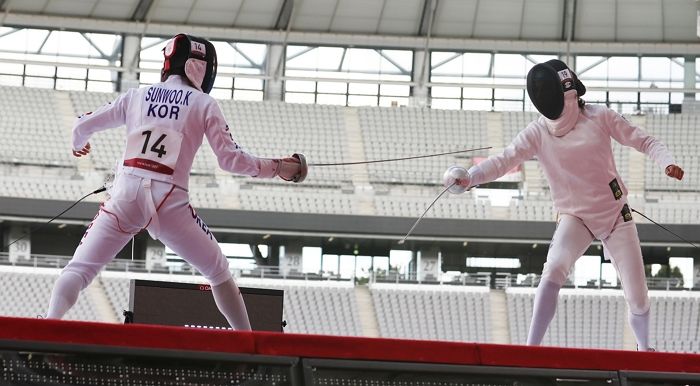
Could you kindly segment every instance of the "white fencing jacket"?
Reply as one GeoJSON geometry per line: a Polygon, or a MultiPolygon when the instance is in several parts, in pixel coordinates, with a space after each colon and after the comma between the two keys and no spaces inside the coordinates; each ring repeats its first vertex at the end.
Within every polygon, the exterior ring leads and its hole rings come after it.
{"type": "Polygon", "coordinates": [[[593,235],[599,239],[607,238],[623,208],[628,192],[616,168],[613,155],[611,137],[623,145],[632,147],[648,156],[664,169],[675,162],[664,144],[629,122],[622,116],[604,106],[587,105],[582,109],[574,129],[559,138],[550,134],[542,116],[532,122],[516,136],[512,143],[499,155],[492,156],[483,162],[470,168],[471,184],[476,185],[495,180],[524,161],[537,157],[547,179],[555,207],[560,214],[568,214],[581,218],[593,235]],[[617,198],[611,186],[613,179],[620,185],[617,198]]]}
{"type": "Polygon", "coordinates": [[[219,165],[223,170],[238,174],[261,177],[273,177],[278,164],[272,160],[256,157],[242,150],[234,140],[218,103],[209,95],[194,88],[179,75],[171,75],[166,81],[142,88],[129,90],[110,103],[93,112],[82,115],[73,127],[72,150],[80,150],[87,144],[92,134],[110,128],[126,125],[127,143],[120,172],[172,183],[187,190],[192,163],[205,135],[217,158],[219,165]]]}

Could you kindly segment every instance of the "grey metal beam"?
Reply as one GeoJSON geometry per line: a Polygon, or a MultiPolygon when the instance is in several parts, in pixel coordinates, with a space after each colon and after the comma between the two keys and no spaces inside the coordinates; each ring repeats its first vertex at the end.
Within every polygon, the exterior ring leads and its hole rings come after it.
{"type": "Polygon", "coordinates": [[[565,54],[566,56],[564,60],[567,62],[569,62],[571,58],[570,46],[572,41],[574,40],[574,30],[576,14],[577,0],[567,0],[565,3],[564,26],[565,26],[565,39],[567,50],[566,48],[565,54]]]}
{"type": "Polygon", "coordinates": [[[286,30],[289,25],[291,21],[291,16],[293,12],[294,6],[294,0],[284,0],[279,12],[277,19],[275,23],[274,29],[279,30],[286,30]]]}
{"type": "Polygon", "coordinates": [[[480,5],[480,0],[476,0],[474,11],[474,14],[472,20],[473,20],[472,29],[470,37],[474,37],[476,31],[476,27],[478,18],[478,14],[480,5]]]}
{"type": "Polygon", "coordinates": [[[154,47],[163,43],[167,41],[169,39],[159,39],[159,40],[141,47],[141,51],[146,50],[150,48],[154,47]]]}
{"type": "Polygon", "coordinates": [[[386,60],[394,66],[402,73],[406,75],[410,75],[411,72],[403,67],[390,57],[383,52],[383,50],[376,49],[375,52],[377,52],[380,56],[386,60]]]}
{"type": "Polygon", "coordinates": [[[240,15],[245,4],[246,0],[242,0],[236,12],[236,14],[231,25],[233,26],[237,25],[237,22],[240,15]]]}
{"type": "Polygon", "coordinates": [[[104,53],[97,45],[88,35],[87,37],[87,33],[81,33],[81,35],[94,49],[98,51],[103,59],[105,59],[109,60],[110,56],[104,53]]]}
{"type": "Polygon", "coordinates": [[[344,48],[340,59],[339,62],[337,69],[338,72],[342,71],[342,69],[347,52],[348,48],[344,48]]]}
{"type": "MultiPolygon", "coordinates": [[[[43,60],[25,60],[4,58],[0,58],[0,63],[23,64],[32,64],[46,66],[56,66],[57,64],[66,67],[83,68],[104,69],[117,72],[119,67],[107,66],[97,66],[85,63],[65,63],[43,60]]],[[[29,53],[36,54],[42,54],[38,51],[30,52],[23,50],[3,49],[2,53],[25,54],[29,53]]],[[[61,56],[63,57],[83,59],[88,59],[87,55],[77,54],[68,54],[62,53],[61,56]]],[[[110,59],[113,57],[108,57],[104,59],[110,59]]]]}
{"type": "Polygon", "coordinates": [[[36,52],[37,54],[41,53],[42,50],[49,38],[53,32],[54,31],[49,31],[49,32],[45,37],[39,47],[36,52]]]}
{"type": "Polygon", "coordinates": [[[10,35],[17,32],[21,30],[22,29],[17,28],[13,28],[8,31],[4,33],[0,34],[0,38],[10,35]]]}
{"type": "Polygon", "coordinates": [[[566,41],[567,27],[567,19],[568,1],[570,0],[564,0],[558,3],[561,4],[561,16],[562,14],[561,21],[561,35],[560,40],[565,41],[566,41]]]}
{"type": "Polygon", "coordinates": [[[576,73],[578,77],[582,76],[584,73],[593,68],[607,61],[610,58],[605,57],[600,59],[593,63],[585,67],[579,69],[579,68],[576,69],[576,73]]]}
{"type": "Polygon", "coordinates": [[[428,18],[430,17],[431,12],[430,12],[432,0],[424,0],[423,3],[422,11],[420,19],[419,27],[417,33],[418,36],[425,36],[428,30],[429,22],[428,18]]]}
{"type": "Polygon", "coordinates": [[[194,0],[190,5],[189,9],[188,10],[187,15],[185,18],[185,22],[188,23],[190,23],[189,22],[191,15],[199,0],[194,0]]]}
{"type": "MultiPolygon", "coordinates": [[[[369,48],[425,49],[425,37],[317,32],[292,31],[288,34],[283,31],[221,27],[197,26],[188,26],[188,30],[191,34],[206,36],[214,40],[255,42],[256,43],[281,43],[287,40],[289,44],[312,45],[351,46],[369,48]]],[[[181,26],[176,24],[156,23],[152,22],[145,26],[140,22],[88,18],[9,13],[6,18],[4,25],[9,27],[40,28],[103,33],[128,34],[169,37],[181,32],[181,26]]],[[[430,49],[454,51],[515,52],[519,53],[556,54],[566,52],[568,46],[563,41],[449,38],[445,37],[431,37],[430,49]]],[[[700,56],[700,45],[696,42],[660,43],[626,42],[574,42],[569,46],[571,54],[608,55],[700,56]]]]}
{"type": "Polygon", "coordinates": [[[242,57],[248,62],[249,62],[252,68],[257,68],[262,69],[262,64],[258,63],[257,63],[245,53],[237,46],[237,43],[229,43],[230,46],[242,57]]]}
{"type": "Polygon", "coordinates": [[[619,8],[619,4],[618,0],[614,0],[614,9],[613,7],[614,13],[614,36],[613,41],[618,41],[618,22],[619,8]]]}
{"type": "Polygon", "coordinates": [[[140,0],[135,9],[132,15],[131,20],[140,22],[144,21],[154,3],[154,0],[140,0]]]}
{"type": "Polygon", "coordinates": [[[387,0],[383,0],[382,3],[381,9],[377,19],[377,22],[375,28],[375,33],[378,34],[379,34],[379,32],[381,24],[384,14],[387,2],[387,0]]]}
{"type": "Polygon", "coordinates": [[[661,40],[665,42],[665,9],[664,0],[660,0],[660,11],[661,31],[661,40]]]}
{"type": "Polygon", "coordinates": [[[462,53],[455,53],[449,57],[435,64],[431,67],[431,71],[432,70],[436,69],[445,64],[448,63],[453,60],[462,56],[462,53]]]}
{"type": "MultiPolygon", "coordinates": [[[[415,220],[411,218],[353,215],[340,215],[209,209],[204,208],[198,210],[201,217],[206,219],[210,229],[214,232],[303,236],[340,237],[359,237],[369,239],[380,239],[399,240],[415,220]]],[[[555,222],[538,222],[495,220],[474,220],[425,218],[411,240],[442,241],[476,241],[506,243],[529,242],[548,244],[555,227],[555,222]]],[[[16,198],[3,198],[0,202],[0,219],[16,221],[43,221],[54,216],[57,208],[65,207],[66,201],[16,198]]],[[[652,224],[637,224],[641,245],[654,245],[688,248],[687,244],[652,224]]],[[[81,202],[61,217],[61,222],[76,221],[88,224],[98,209],[99,204],[81,202]]],[[[700,242],[700,224],[674,224],[673,230],[685,238],[694,242],[700,242]]]]}
{"type": "Polygon", "coordinates": [[[573,2],[571,24],[570,28],[571,36],[571,41],[574,41],[576,38],[575,34],[576,30],[576,24],[578,9],[578,0],[572,0],[573,2]]]}
{"type": "Polygon", "coordinates": [[[288,61],[300,56],[308,52],[317,48],[318,47],[313,46],[309,46],[294,54],[287,56],[286,60],[288,61]]]}
{"type": "Polygon", "coordinates": [[[328,24],[327,31],[331,31],[332,26],[336,16],[339,5],[339,4],[341,0],[336,0],[336,2],[334,6],[333,12],[328,24]]]}
{"type": "Polygon", "coordinates": [[[520,19],[519,28],[518,39],[522,39],[524,25],[525,13],[526,5],[526,1],[523,1],[521,7],[521,15],[520,19]]]}
{"type": "Polygon", "coordinates": [[[528,61],[533,64],[538,64],[539,62],[531,57],[531,55],[523,55],[524,58],[528,61]]]}
{"type": "MultiPolygon", "coordinates": [[[[673,58],[669,59],[674,63],[678,65],[682,68],[684,67],[684,63],[679,61],[679,60],[673,58]]],[[[700,77],[700,71],[697,71],[696,74],[696,76],[700,77]]]]}

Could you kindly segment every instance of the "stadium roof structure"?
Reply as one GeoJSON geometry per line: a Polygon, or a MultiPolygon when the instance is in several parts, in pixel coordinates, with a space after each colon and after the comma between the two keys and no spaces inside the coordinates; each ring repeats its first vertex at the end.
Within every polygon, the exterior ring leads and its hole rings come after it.
{"type": "Polygon", "coordinates": [[[0,0],[0,25],[169,36],[184,31],[215,39],[304,44],[324,44],[395,47],[421,49],[446,49],[557,52],[579,52],[695,55],[700,51],[697,33],[697,17],[698,5],[695,0],[457,0],[205,0],[0,0]]]}

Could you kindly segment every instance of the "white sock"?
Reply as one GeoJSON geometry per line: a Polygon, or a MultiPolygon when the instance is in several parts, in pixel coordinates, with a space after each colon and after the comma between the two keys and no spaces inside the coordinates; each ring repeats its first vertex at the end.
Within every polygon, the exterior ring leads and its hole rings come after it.
{"type": "Polygon", "coordinates": [[[218,307],[227,320],[231,327],[235,330],[245,330],[250,331],[251,327],[247,313],[247,310],[242,296],[238,287],[232,277],[220,285],[211,287],[213,296],[218,307]]]}
{"type": "Polygon", "coordinates": [[[554,317],[556,311],[558,300],[558,295],[560,288],[559,284],[546,280],[542,280],[538,286],[534,301],[533,314],[527,340],[527,345],[540,345],[549,325],[554,317]]]}
{"type": "Polygon", "coordinates": [[[63,271],[55,283],[53,288],[49,305],[46,317],[48,319],[61,319],[71,308],[77,301],[79,295],[82,288],[82,278],[75,273],[68,271],[63,271]]]}
{"type": "Polygon", "coordinates": [[[645,313],[640,315],[634,314],[631,312],[628,313],[629,322],[635,336],[637,343],[638,351],[649,351],[649,324],[650,310],[645,313]]]}

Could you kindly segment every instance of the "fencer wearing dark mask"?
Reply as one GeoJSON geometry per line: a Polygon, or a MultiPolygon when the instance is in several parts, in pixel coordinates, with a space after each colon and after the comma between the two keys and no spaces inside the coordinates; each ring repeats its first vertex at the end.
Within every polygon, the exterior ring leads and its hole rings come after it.
{"type": "Polygon", "coordinates": [[[189,202],[189,178],[195,156],[206,136],[221,168],[228,172],[260,178],[279,177],[287,181],[302,182],[307,174],[305,157],[300,154],[278,159],[260,158],[243,150],[235,140],[218,102],[210,95],[217,73],[217,57],[215,47],[209,40],[179,33],[165,44],[161,82],[148,87],[130,89],[117,97],[115,101],[81,117],[76,121],[72,135],[73,155],[79,157],[89,155],[91,148],[88,141],[92,135],[110,128],[125,126],[127,138],[124,153],[119,165],[109,199],[103,204],[78,245],[73,257],[55,283],[46,317],[61,319],[76,302],[80,293],[132,238],[145,228],[154,239],[158,239],[198,270],[209,283],[217,306],[235,330],[251,330],[243,298],[229,268],[229,264],[214,236],[189,202]]]}
{"type": "Polygon", "coordinates": [[[658,140],[632,124],[619,114],[605,106],[586,104],[580,97],[585,94],[586,88],[573,71],[561,60],[552,60],[534,66],[527,75],[527,92],[533,104],[542,115],[520,132],[501,154],[492,156],[483,162],[470,168],[466,177],[453,179],[448,172],[444,181],[447,186],[455,182],[461,187],[466,188],[493,181],[523,162],[537,157],[549,185],[552,199],[558,214],[558,221],[535,297],[533,315],[527,341],[527,345],[539,345],[555,313],[559,291],[566,281],[574,264],[596,238],[603,243],[605,257],[611,261],[619,276],[629,311],[628,318],[636,339],[639,351],[649,350],[649,327],[650,305],[640,244],[636,228],[627,203],[627,189],[616,168],[612,149],[611,138],[623,145],[631,147],[649,156],[669,177],[681,180],[684,173],[665,146],[658,140]]]}

